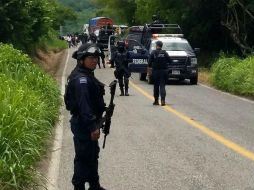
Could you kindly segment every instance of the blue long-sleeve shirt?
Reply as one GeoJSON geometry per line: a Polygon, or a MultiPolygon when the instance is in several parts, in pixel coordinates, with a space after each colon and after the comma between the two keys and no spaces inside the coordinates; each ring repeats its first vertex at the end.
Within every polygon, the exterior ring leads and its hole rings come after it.
{"type": "Polygon", "coordinates": [[[103,97],[104,93],[104,87],[102,83],[101,83],[94,77],[92,72],[88,70],[81,67],[78,67],[74,69],[69,78],[70,83],[71,95],[75,104],[75,111],[73,111],[73,117],[78,119],[78,124],[77,128],[81,128],[73,131],[74,135],[83,135],[77,133],[90,133],[98,128],[97,124],[103,113],[105,109],[105,105],[103,97]]]}

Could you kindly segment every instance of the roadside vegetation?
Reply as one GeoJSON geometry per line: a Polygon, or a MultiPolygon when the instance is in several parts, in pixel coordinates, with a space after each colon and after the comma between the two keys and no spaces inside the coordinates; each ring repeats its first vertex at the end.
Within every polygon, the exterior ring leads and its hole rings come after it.
{"type": "Polygon", "coordinates": [[[213,85],[219,89],[236,94],[241,95],[248,96],[254,98],[254,56],[250,56],[244,59],[241,59],[237,57],[227,57],[223,55],[214,63],[211,69],[211,75],[210,80],[212,85],[213,85]]]}
{"type": "Polygon", "coordinates": [[[35,52],[39,44],[46,43],[46,44],[54,39],[55,42],[60,34],[60,26],[63,25],[66,20],[75,20],[76,16],[74,12],[71,8],[66,7],[60,4],[55,0],[22,0],[24,1],[16,0],[10,1],[0,1],[0,11],[1,9],[0,18],[1,23],[0,32],[0,42],[9,44],[13,44],[14,47],[23,51],[31,55],[35,52]]]}
{"type": "Polygon", "coordinates": [[[42,50],[46,52],[52,51],[57,52],[62,51],[60,50],[67,49],[68,47],[67,42],[64,40],[60,40],[62,39],[57,38],[56,32],[54,31],[50,32],[49,33],[49,34],[40,38],[37,45],[36,44],[35,52],[38,49],[42,50]]]}
{"type": "Polygon", "coordinates": [[[40,70],[39,67],[32,63],[31,59],[25,54],[9,45],[0,44],[0,116],[0,190],[19,189],[27,189],[30,184],[36,185],[36,172],[34,168],[35,163],[41,159],[41,157],[45,150],[45,146],[47,139],[50,135],[51,129],[57,121],[60,103],[60,93],[57,85],[55,81],[40,70]]]}
{"type": "Polygon", "coordinates": [[[14,0],[10,1],[0,1],[0,19],[1,23],[0,32],[0,190],[19,190],[38,189],[38,181],[44,179],[36,170],[36,165],[42,158],[46,151],[46,143],[51,136],[51,132],[58,118],[61,101],[59,89],[55,80],[44,72],[34,63],[32,63],[31,57],[35,56],[38,49],[48,52],[57,52],[67,48],[67,43],[59,38],[60,31],[60,26],[67,20],[75,20],[75,14],[71,9],[60,4],[54,0],[14,0]]]}

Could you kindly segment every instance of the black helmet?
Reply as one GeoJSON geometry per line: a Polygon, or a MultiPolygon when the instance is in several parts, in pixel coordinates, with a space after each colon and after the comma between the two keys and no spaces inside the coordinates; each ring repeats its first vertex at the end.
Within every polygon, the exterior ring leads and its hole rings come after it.
{"type": "Polygon", "coordinates": [[[163,46],[163,42],[161,41],[156,41],[156,46],[159,46],[161,48],[163,46]]]}
{"type": "Polygon", "coordinates": [[[156,15],[152,15],[152,20],[154,21],[158,20],[158,16],[156,15]]]}
{"type": "Polygon", "coordinates": [[[94,43],[96,43],[97,39],[97,36],[93,33],[91,33],[90,36],[91,41],[94,43]]]}
{"type": "Polygon", "coordinates": [[[76,51],[72,54],[72,58],[79,60],[80,60],[88,56],[92,56],[99,57],[101,52],[99,48],[94,44],[86,43],[88,44],[84,44],[79,47],[77,51],[76,51]]]}

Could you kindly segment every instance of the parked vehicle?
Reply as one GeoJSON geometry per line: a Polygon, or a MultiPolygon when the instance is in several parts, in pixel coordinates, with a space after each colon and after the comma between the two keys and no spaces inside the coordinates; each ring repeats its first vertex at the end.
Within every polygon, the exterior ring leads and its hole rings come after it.
{"type": "Polygon", "coordinates": [[[141,48],[135,56],[139,58],[137,62],[135,58],[130,62],[129,67],[131,72],[136,72],[140,73],[140,80],[144,80],[147,78],[148,82],[151,83],[153,82],[151,75],[152,71],[147,69],[149,55],[151,51],[155,49],[155,42],[159,40],[164,44],[162,49],[166,50],[171,58],[172,62],[168,66],[168,78],[176,78],[180,80],[189,79],[191,84],[197,84],[198,78],[198,70],[197,59],[196,55],[199,51],[198,47],[193,50],[189,43],[185,38],[179,25],[175,24],[146,24],[141,31],[136,30],[132,30],[127,37],[127,42],[130,39],[135,38],[136,42],[140,41],[139,47],[141,48]]]}
{"type": "Polygon", "coordinates": [[[96,17],[89,20],[89,24],[88,28],[89,34],[94,33],[97,37],[97,41],[103,45],[103,48],[107,49],[108,45],[109,36],[114,34],[113,25],[113,21],[111,18],[103,17],[96,17]]]}
{"type": "MultiPolygon", "coordinates": [[[[162,49],[167,51],[171,59],[171,63],[168,66],[168,78],[175,78],[180,80],[189,79],[191,84],[197,84],[198,78],[198,69],[196,53],[198,53],[199,49],[197,48],[193,50],[188,41],[185,39],[180,35],[174,34],[176,35],[168,34],[163,35],[158,34],[154,34],[152,39],[151,40],[149,48],[149,53],[151,53],[156,47],[155,43],[159,40],[163,42],[163,46],[162,49]]],[[[148,82],[150,83],[154,82],[152,80],[151,73],[148,73],[148,82]]]]}

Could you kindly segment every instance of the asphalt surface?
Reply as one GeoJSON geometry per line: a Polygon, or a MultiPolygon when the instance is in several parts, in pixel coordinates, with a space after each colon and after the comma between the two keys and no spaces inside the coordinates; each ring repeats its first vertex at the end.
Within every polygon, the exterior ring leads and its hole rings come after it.
{"type": "MultiPolygon", "coordinates": [[[[100,180],[102,185],[109,190],[209,190],[254,190],[254,118],[254,102],[244,100],[201,85],[189,85],[188,81],[180,82],[170,82],[167,86],[166,107],[152,105],[152,92],[153,86],[144,81],[139,81],[137,74],[132,74],[129,97],[119,97],[120,92],[117,86],[115,102],[116,106],[112,121],[111,131],[107,139],[105,150],[101,148],[99,163],[100,180]]],[[[73,173],[73,163],[74,151],[71,132],[69,126],[69,113],[63,110],[62,135],[59,160],[54,168],[57,181],[53,189],[58,190],[72,190],[71,178],[73,173]]],[[[113,70],[108,67],[104,69],[96,69],[95,76],[105,84],[109,84],[114,79],[113,70]]],[[[65,75],[66,78],[75,65],[75,61],[70,57],[67,62],[67,67],[65,75]]],[[[107,87],[105,100],[108,104],[110,96],[107,87]]],[[[69,49],[70,56],[74,49],[69,49]]],[[[103,138],[99,140],[101,147],[103,138]]]]}

